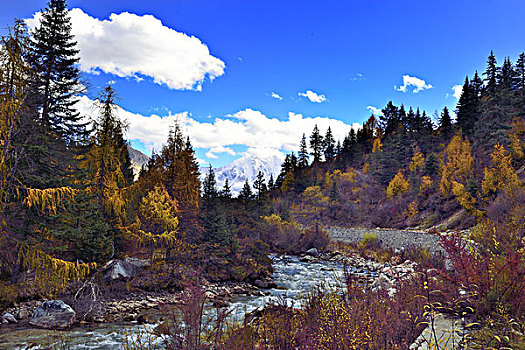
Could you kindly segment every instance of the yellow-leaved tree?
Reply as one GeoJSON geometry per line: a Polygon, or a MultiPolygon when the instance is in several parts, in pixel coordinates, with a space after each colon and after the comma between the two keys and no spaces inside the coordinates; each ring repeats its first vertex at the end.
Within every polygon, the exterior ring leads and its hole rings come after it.
{"type": "Polygon", "coordinates": [[[469,181],[473,180],[473,164],[474,160],[472,154],[472,148],[470,143],[467,138],[463,138],[460,130],[451,140],[444,153],[441,164],[441,176],[439,186],[441,193],[448,196],[452,192],[459,204],[472,213],[478,216],[482,214],[476,208],[476,199],[472,193],[468,189],[469,181]]]}
{"type": "Polygon", "coordinates": [[[521,183],[516,172],[512,166],[512,156],[505,150],[504,146],[498,144],[493,148],[495,148],[491,155],[492,162],[493,166],[490,168],[485,167],[484,172],[484,178],[482,182],[482,193],[485,195],[497,195],[498,192],[502,191],[508,198],[512,198],[516,194],[518,189],[521,187],[521,183]]]}
{"type": "Polygon", "coordinates": [[[49,229],[41,226],[27,229],[21,233],[16,228],[21,224],[10,217],[12,212],[18,212],[19,216],[27,215],[27,211],[33,208],[49,215],[55,215],[65,202],[74,200],[75,192],[71,187],[37,189],[29,188],[23,181],[25,177],[20,168],[20,160],[32,136],[29,132],[34,124],[31,124],[32,111],[28,105],[29,81],[31,74],[26,58],[29,47],[29,37],[23,21],[15,21],[14,27],[10,29],[8,34],[1,39],[0,52],[0,214],[0,253],[3,258],[0,264],[0,273],[10,275],[11,283],[15,286],[22,271],[31,269],[35,279],[44,294],[62,291],[70,282],[84,278],[95,265],[67,261],[54,257],[45,248],[49,248],[53,243],[49,236],[49,229]]]}
{"type": "Polygon", "coordinates": [[[425,158],[418,148],[417,148],[412,158],[409,166],[409,170],[412,172],[416,171],[424,166],[425,160],[425,158]]]}
{"type": "Polygon", "coordinates": [[[323,194],[322,188],[319,186],[308,186],[304,191],[301,196],[302,200],[301,201],[299,210],[298,214],[310,220],[321,220],[326,213],[328,209],[327,208],[330,202],[330,198],[323,194]]]}
{"type": "Polygon", "coordinates": [[[511,130],[509,134],[510,144],[510,149],[512,157],[515,162],[519,162],[525,158],[525,123],[523,118],[516,118],[513,122],[511,130]]]}
{"type": "Polygon", "coordinates": [[[398,172],[390,182],[388,185],[386,192],[387,193],[387,197],[390,199],[397,197],[409,191],[410,187],[410,184],[405,178],[401,171],[398,171],[398,172]]]}
{"type": "Polygon", "coordinates": [[[441,172],[441,177],[439,187],[443,195],[448,195],[452,189],[454,181],[455,182],[465,185],[472,176],[473,174],[473,163],[472,148],[468,139],[462,137],[461,131],[459,131],[451,140],[445,151],[442,161],[441,172]]]}
{"type": "Polygon", "coordinates": [[[178,205],[176,200],[172,198],[163,186],[156,186],[153,190],[149,191],[143,198],[134,221],[130,226],[126,227],[127,237],[140,249],[145,249],[151,258],[165,258],[168,252],[182,252],[187,250],[183,239],[179,235],[178,205]]]}
{"type": "Polygon", "coordinates": [[[96,131],[93,137],[91,150],[85,155],[81,165],[90,171],[89,190],[97,197],[99,208],[104,211],[106,218],[115,225],[120,225],[125,214],[126,200],[122,189],[130,185],[130,180],[125,177],[129,169],[129,155],[123,134],[125,126],[116,115],[115,110],[116,95],[114,89],[108,84],[99,97],[97,106],[100,112],[100,116],[96,122],[96,131]]]}

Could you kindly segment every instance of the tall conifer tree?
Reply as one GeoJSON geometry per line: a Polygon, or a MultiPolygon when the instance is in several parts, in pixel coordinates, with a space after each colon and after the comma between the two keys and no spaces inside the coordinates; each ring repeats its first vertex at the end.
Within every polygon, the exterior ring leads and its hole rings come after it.
{"type": "Polygon", "coordinates": [[[298,154],[298,164],[300,168],[304,168],[308,166],[309,160],[309,156],[307,147],[306,138],[305,134],[303,132],[303,135],[301,139],[300,146],[298,154]]]}
{"type": "Polygon", "coordinates": [[[323,140],[324,146],[324,150],[325,160],[327,161],[331,160],[335,155],[335,140],[334,138],[330,127],[328,127],[326,134],[323,140]]]}
{"type": "Polygon", "coordinates": [[[312,150],[311,154],[314,158],[313,162],[316,163],[320,162],[323,148],[323,137],[322,137],[316,124],[314,128],[310,137],[310,147],[312,150]]]}
{"type": "Polygon", "coordinates": [[[38,105],[41,109],[40,122],[45,131],[64,139],[68,144],[85,135],[85,124],[81,123],[81,117],[75,107],[78,100],[78,96],[83,90],[80,80],[80,73],[76,65],[79,61],[77,45],[71,32],[71,22],[65,0],[50,0],[42,15],[40,23],[33,33],[33,38],[31,42],[32,52],[30,60],[35,77],[33,88],[38,95],[38,105]]]}

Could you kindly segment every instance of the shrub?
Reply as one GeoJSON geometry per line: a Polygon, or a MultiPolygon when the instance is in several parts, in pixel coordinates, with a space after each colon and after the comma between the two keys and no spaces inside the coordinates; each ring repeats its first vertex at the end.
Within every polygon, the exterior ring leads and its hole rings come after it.
{"type": "Polygon", "coordinates": [[[363,288],[357,277],[346,272],[345,285],[335,289],[319,286],[305,297],[303,308],[294,309],[281,305],[274,305],[262,311],[256,320],[237,326],[228,332],[224,349],[245,349],[249,348],[274,349],[361,349],[380,350],[401,349],[408,348],[426,325],[421,322],[425,308],[425,303],[421,302],[420,296],[424,294],[426,284],[423,276],[419,275],[413,279],[399,284],[397,293],[391,298],[386,291],[371,291],[363,288]]]}
{"type": "Polygon", "coordinates": [[[370,249],[375,249],[379,248],[380,244],[379,243],[377,234],[369,232],[368,232],[363,235],[363,236],[361,240],[358,244],[357,246],[360,251],[364,251],[370,249]]]}

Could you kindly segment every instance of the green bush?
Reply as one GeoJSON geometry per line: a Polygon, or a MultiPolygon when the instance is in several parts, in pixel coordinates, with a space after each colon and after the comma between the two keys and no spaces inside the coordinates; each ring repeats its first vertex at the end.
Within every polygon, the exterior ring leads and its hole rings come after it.
{"type": "Polygon", "coordinates": [[[363,236],[361,240],[358,244],[358,248],[359,250],[363,250],[379,248],[380,245],[378,239],[377,234],[369,232],[368,232],[363,235],[363,236]]]}

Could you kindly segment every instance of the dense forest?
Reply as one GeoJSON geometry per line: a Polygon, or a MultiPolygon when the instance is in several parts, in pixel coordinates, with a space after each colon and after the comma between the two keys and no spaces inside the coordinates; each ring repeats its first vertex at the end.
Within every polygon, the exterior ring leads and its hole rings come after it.
{"type": "MultiPolygon", "coordinates": [[[[254,282],[271,276],[270,252],[301,254],[313,248],[330,251],[327,227],[418,228],[435,232],[471,228],[469,239],[476,244],[467,247],[456,235],[442,240],[456,270],[446,272],[444,268],[430,277],[425,263],[426,278],[399,287],[403,300],[389,299],[388,295],[370,293],[365,298],[348,279],[344,296],[321,292],[310,295],[306,310],[267,313],[262,319],[269,325],[290,333],[274,334],[240,325],[225,336],[223,348],[247,348],[264,343],[266,348],[311,348],[344,349],[348,348],[399,349],[393,343],[372,346],[368,339],[356,337],[344,346],[336,342],[351,339],[351,332],[382,329],[376,321],[365,322],[365,315],[352,313],[356,305],[364,309],[363,299],[373,304],[376,320],[407,308],[422,315],[425,311],[414,298],[408,300],[407,293],[424,293],[423,282],[442,292],[439,304],[477,314],[478,340],[490,348],[512,344],[524,328],[525,217],[525,54],[499,65],[491,51],[484,73],[466,77],[455,114],[445,107],[435,121],[423,110],[389,102],[378,116],[372,115],[358,130],[352,129],[343,140],[335,140],[330,128],[324,132],[315,127],[308,138],[304,133],[297,152],[287,155],[278,178],[265,179],[261,172],[253,184],[246,182],[238,197],[233,198],[228,182],[218,189],[212,168],[201,183],[192,141],[175,122],[164,145],[135,178],[127,148],[126,125],[116,115],[117,92],[108,84],[99,94],[96,104],[98,118],[90,121],[76,110],[76,103],[86,91],[78,66],[79,56],[64,0],[50,0],[38,27],[30,34],[22,21],[16,20],[2,40],[0,51],[0,217],[0,311],[22,300],[60,297],[78,289],[80,281],[103,284],[99,272],[109,260],[136,257],[152,261],[147,277],[126,284],[127,290],[180,291],[196,276],[212,282],[254,282]],[[389,310],[377,309],[388,300],[389,310]],[[461,298],[465,289],[473,299],[461,298]],[[351,323],[350,318],[366,323],[351,323]]],[[[399,319],[391,339],[408,340],[406,320],[399,319]]],[[[108,286],[100,294],[116,292],[108,286]]],[[[438,308],[427,297],[428,307],[438,308]]]]}

